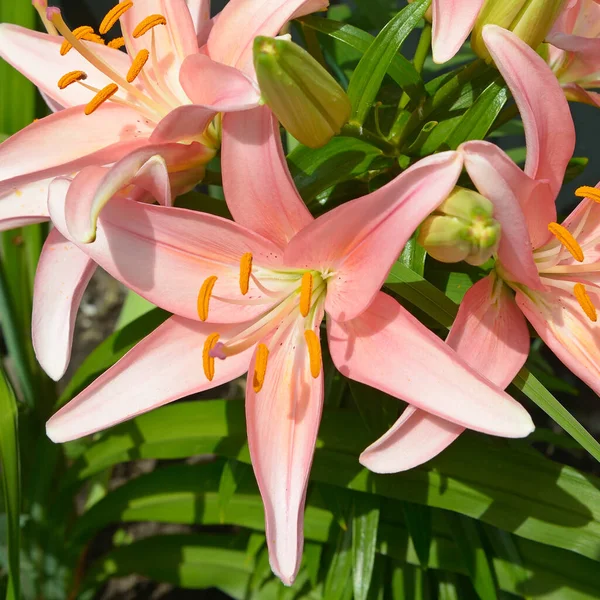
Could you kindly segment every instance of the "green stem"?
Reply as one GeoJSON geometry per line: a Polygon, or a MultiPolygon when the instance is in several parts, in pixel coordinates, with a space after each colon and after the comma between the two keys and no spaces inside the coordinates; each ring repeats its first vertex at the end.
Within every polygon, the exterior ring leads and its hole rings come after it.
{"type": "Polygon", "coordinates": [[[390,156],[396,156],[398,153],[396,147],[378,136],[367,130],[363,127],[359,127],[355,125],[348,124],[342,128],[341,135],[348,137],[352,137],[366,142],[382,150],[385,155],[390,156]]]}
{"type": "MultiPolygon", "coordinates": [[[[430,23],[426,21],[421,33],[415,54],[412,61],[416,71],[420,74],[422,72],[425,60],[429,52],[431,46],[432,32],[432,27],[430,23]]],[[[399,102],[399,111],[401,111],[408,105],[410,98],[404,91],[399,102]]]]}

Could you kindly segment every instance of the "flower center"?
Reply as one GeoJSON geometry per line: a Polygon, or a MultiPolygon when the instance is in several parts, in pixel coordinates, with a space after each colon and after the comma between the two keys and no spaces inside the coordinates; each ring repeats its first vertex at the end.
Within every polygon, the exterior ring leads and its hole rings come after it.
{"type": "Polygon", "coordinates": [[[276,270],[253,266],[252,253],[245,253],[240,260],[239,285],[241,298],[223,298],[212,294],[218,279],[215,275],[208,277],[201,286],[198,296],[197,308],[200,320],[207,321],[209,314],[210,301],[213,297],[223,302],[239,305],[262,303],[269,304],[270,308],[254,320],[243,330],[223,343],[218,332],[207,336],[203,350],[203,368],[207,379],[212,380],[215,372],[215,357],[223,360],[257,345],[253,386],[257,394],[262,388],[266,373],[270,347],[275,347],[289,328],[295,322],[301,323],[304,333],[301,342],[308,354],[311,376],[317,378],[321,371],[321,349],[319,340],[315,331],[320,325],[323,315],[322,309],[326,293],[326,281],[329,274],[311,270],[286,269],[276,270]],[[251,280],[266,298],[260,300],[243,298],[248,292],[251,280]]]}

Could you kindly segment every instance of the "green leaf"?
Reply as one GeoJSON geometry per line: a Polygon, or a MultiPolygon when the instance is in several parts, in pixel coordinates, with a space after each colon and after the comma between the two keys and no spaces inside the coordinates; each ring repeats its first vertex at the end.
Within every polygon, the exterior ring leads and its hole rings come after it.
{"type": "MultiPolygon", "coordinates": [[[[299,19],[303,25],[313,29],[345,44],[364,54],[368,51],[375,38],[370,34],[351,25],[310,15],[299,19]]],[[[421,77],[410,61],[397,52],[392,58],[387,68],[387,73],[412,99],[417,100],[424,94],[424,87],[421,77]]]]}
{"type": "Polygon", "coordinates": [[[324,587],[323,600],[342,600],[345,596],[351,576],[353,564],[352,539],[352,528],[345,530],[339,530],[337,542],[326,577],[324,587]]]}
{"type": "Polygon", "coordinates": [[[227,508],[231,499],[235,493],[238,484],[236,478],[237,467],[239,463],[233,460],[228,460],[224,466],[219,484],[219,505],[220,519],[223,524],[226,520],[226,516],[227,508]]]}
{"type": "Polygon", "coordinates": [[[8,564],[9,576],[8,587],[6,596],[7,600],[18,600],[20,596],[20,528],[21,496],[20,463],[18,437],[18,412],[16,399],[12,389],[6,378],[2,369],[0,367],[0,460],[2,471],[2,482],[3,496],[8,528],[8,564]]]}
{"type": "Polygon", "coordinates": [[[402,503],[404,516],[412,542],[422,568],[427,569],[429,563],[429,559],[432,536],[432,531],[431,510],[429,507],[407,502],[402,503]]]}
{"type": "Polygon", "coordinates": [[[120,330],[156,307],[151,303],[131,290],[128,290],[116,325],[114,330],[120,330]]]}
{"type": "Polygon", "coordinates": [[[416,231],[408,241],[403,250],[399,258],[398,262],[408,268],[422,276],[424,275],[424,269],[426,257],[426,253],[424,249],[417,241],[418,234],[416,231]]]}
{"type": "Polygon", "coordinates": [[[473,585],[481,600],[497,600],[496,587],[492,573],[492,568],[482,541],[477,523],[461,515],[449,514],[448,518],[453,535],[464,564],[471,578],[473,585]]]}
{"type": "Polygon", "coordinates": [[[375,99],[391,62],[398,52],[406,38],[423,17],[432,0],[417,0],[402,10],[384,27],[366,52],[353,73],[348,88],[348,95],[351,101],[353,110],[350,122],[362,126],[375,99]]]}
{"type": "Polygon", "coordinates": [[[568,183],[583,174],[588,165],[589,161],[588,157],[572,157],[569,161],[565,174],[564,179],[564,183],[568,183]]]}
{"type": "Polygon", "coordinates": [[[374,568],[380,513],[380,505],[378,498],[361,494],[355,496],[353,504],[352,535],[352,567],[354,600],[367,600],[374,568]]]}

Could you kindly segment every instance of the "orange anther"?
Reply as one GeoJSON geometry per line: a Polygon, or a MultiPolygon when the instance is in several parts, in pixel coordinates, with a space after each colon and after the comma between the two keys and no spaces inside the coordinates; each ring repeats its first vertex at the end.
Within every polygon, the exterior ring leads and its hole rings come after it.
{"type": "Polygon", "coordinates": [[[104,35],[111,29],[122,15],[133,6],[133,1],[128,1],[126,2],[122,2],[113,7],[105,16],[100,25],[99,30],[100,34],[104,35]]]}
{"type": "Polygon", "coordinates": [[[131,83],[135,80],[145,65],[149,57],[149,51],[145,49],[141,49],[136,56],[126,76],[126,80],[131,83]]]}
{"type": "Polygon", "coordinates": [[[158,14],[154,14],[147,17],[136,26],[132,34],[134,38],[138,38],[145,34],[149,30],[158,25],[166,25],[166,20],[164,16],[158,14]]]}
{"type": "Polygon", "coordinates": [[[112,96],[118,91],[118,87],[115,83],[111,83],[106,86],[98,92],[86,106],[84,111],[86,115],[90,115],[102,104],[112,96]]]}
{"type": "Polygon", "coordinates": [[[87,78],[87,74],[83,71],[75,70],[77,71],[72,71],[62,76],[59,80],[57,84],[60,89],[64,89],[73,83],[77,81],[85,80],[87,78]]]}

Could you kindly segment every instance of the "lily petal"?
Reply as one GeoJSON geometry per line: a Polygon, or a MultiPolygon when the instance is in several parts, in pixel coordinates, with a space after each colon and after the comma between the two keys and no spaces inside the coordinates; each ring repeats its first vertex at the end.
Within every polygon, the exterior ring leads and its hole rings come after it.
{"type": "Polygon", "coordinates": [[[218,19],[211,32],[207,43],[209,56],[216,61],[239,69],[248,75],[254,77],[254,69],[252,63],[252,48],[254,39],[258,36],[276,36],[287,22],[294,18],[327,8],[330,0],[230,0],[220,14],[218,19]]]}
{"type": "Polygon", "coordinates": [[[267,267],[276,267],[281,265],[281,252],[269,241],[228,220],[190,210],[149,205],[117,197],[105,206],[98,221],[96,241],[83,245],[70,236],[65,219],[65,200],[72,180],[57,177],[50,186],[48,207],[55,227],[114,277],[154,304],[168,311],[198,321],[197,304],[198,293],[204,281],[212,275],[218,278],[210,302],[209,320],[214,323],[233,323],[246,321],[268,309],[275,300],[267,296],[251,281],[247,299],[252,299],[257,304],[237,304],[241,297],[239,286],[240,259],[247,252],[253,253],[255,264],[267,267]]]}
{"type": "Polygon", "coordinates": [[[493,435],[508,437],[523,437],[531,433],[534,427],[530,417],[522,406],[474,370],[455,352],[411,315],[396,300],[380,292],[369,308],[359,318],[341,323],[328,318],[328,335],[332,360],[342,374],[404,400],[410,404],[462,426],[493,435]]]}
{"type": "Polygon", "coordinates": [[[32,338],[37,360],[48,375],[57,382],[64,375],[69,363],[76,316],[84,291],[96,268],[95,264],[90,258],[62,236],[57,229],[52,229],[48,236],[39,259],[35,279],[32,320],[32,338]]]}
{"type": "MultiPolygon", "coordinates": [[[[202,135],[217,113],[214,109],[202,106],[190,105],[178,106],[173,110],[160,121],[150,136],[151,143],[160,143],[186,141],[190,141],[202,135]]],[[[211,150],[207,148],[207,153],[211,150]]]]}
{"type": "MultiPolygon", "coordinates": [[[[214,326],[191,321],[174,315],[140,342],[119,361],[58,412],[47,422],[46,431],[51,440],[58,443],[75,439],[99,431],[183,397],[219,386],[243,374],[247,369],[251,354],[250,350],[230,358],[226,361],[216,363],[214,380],[208,381],[201,366],[204,342],[207,336],[214,332],[214,326]]],[[[226,340],[232,328],[224,327],[220,329],[222,339],[226,340]]]]}
{"type": "Polygon", "coordinates": [[[454,187],[462,169],[462,156],[456,152],[445,152],[423,159],[388,184],[371,194],[344,204],[328,212],[306,227],[292,239],[285,253],[285,264],[302,268],[315,268],[333,273],[328,282],[326,310],[335,320],[348,320],[354,318],[367,308],[382,286],[391,267],[412,234],[426,217],[447,198],[454,187]]]}
{"type": "MultiPolygon", "coordinates": [[[[100,90],[112,81],[73,49],[62,57],[59,50],[64,38],[34,31],[13,24],[0,24],[0,56],[34,83],[44,94],[63,107],[72,107],[89,103],[94,93],[76,83],[60,91],[57,83],[62,76],[71,71],[83,70],[87,76],[86,83],[100,90]]],[[[124,53],[110,47],[83,41],[114,70],[124,78],[131,66],[131,59],[124,53]]]]}
{"type": "Polygon", "coordinates": [[[242,111],[259,106],[260,92],[257,85],[246,75],[237,69],[214,61],[206,55],[196,54],[187,58],[182,65],[180,73],[180,82],[187,95],[194,104],[209,107],[217,112],[242,111]]]}
{"type": "Polygon", "coordinates": [[[313,218],[298,193],[289,172],[282,147],[278,122],[267,107],[261,107],[247,113],[239,114],[231,113],[223,117],[222,168],[225,175],[223,181],[225,197],[230,211],[237,222],[262,235],[282,247],[298,232],[311,222],[313,218]]]}
{"type": "Polygon", "coordinates": [[[553,194],[555,198],[561,186],[568,162],[572,157],[575,145],[575,129],[568,104],[556,78],[543,59],[524,42],[511,32],[495,25],[486,25],[483,31],[483,38],[500,72],[510,88],[524,123],[527,148],[527,155],[525,173],[535,179],[549,181],[553,194]]]}
{"type": "Polygon", "coordinates": [[[309,358],[304,341],[303,321],[292,324],[278,340],[268,345],[270,351],[265,380],[261,391],[257,393],[253,389],[254,357],[250,367],[246,395],[246,410],[249,448],[253,466],[265,508],[266,534],[272,569],[287,586],[292,584],[299,568],[303,544],[303,516],[306,492],[323,404],[323,375],[313,379],[310,372],[309,358]]]}
{"type": "Polygon", "coordinates": [[[37,181],[15,188],[10,189],[0,193],[0,231],[4,231],[18,227],[47,221],[49,217],[47,205],[48,187],[52,179],[37,181]]]}
{"type": "Polygon", "coordinates": [[[552,195],[546,185],[531,179],[501,150],[492,143],[476,141],[463,144],[460,149],[464,154],[467,172],[480,193],[494,203],[494,217],[501,225],[501,239],[498,253],[503,266],[516,280],[533,289],[542,289],[532,253],[533,245],[529,235],[530,229],[536,236],[536,241],[546,241],[549,235],[547,227],[550,222],[556,220],[556,211],[552,195]]]}
{"type": "MultiPolygon", "coordinates": [[[[523,315],[516,305],[509,289],[500,281],[488,276],[470,288],[462,302],[456,319],[446,342],[473,370],[503,389],[509,384],[524,364],[529,352],[529,333],[523,315]]],[[[464,431],[463,427],[409,406],[390,430],[361,454],[360,462],[374,472],[383,473],[403,471],[427,462],[446,448],[464,431]]]]}
{"type": "MultiPolygon", "coordinates": [[[[517,291],[516,302],[542,339],[560,360],[578,377],[593,389],[596,393],[600,393],[600,331],[596,324],[589,320],[573,296],[560,289],[549,286],[549,293],[536,293],[535,296],[529,297],[517,291]]],[[[592,287],[586,290],[596,306],[600,306],[600,297],[592,287]]]]}
{"type": "Polygon", "coordinates": [[[210,21],[211,0],[186,0],[187,6],[191,16],[197,36],[204,28],[206,23],[210,21]]]}
{"type": "Polygon", "coordinates": [[[483,4],[483,0],[433,0],[432,6],[433,12],[433,30],[432,39],[433,61],[439,64],[445,63],[455,55],[467,38],[472,29],[478,14],[483,4]]]}
{"type": "Polygon", "coordinates": [[[579,102],[595,106],[600,107],[600,93],[587,90],[576,84],[565,84],[563,88],[566,98],[571,101],[579,102]]]}
{"type": "Polygon", "coordinates": [[[85,166],[115,162],[129,152],[146,144],[151,131],[149,122],[140,117],[135,110],[107,102],[90,115],[85,115],[81,107],[66,109],[48,116],[33,123],[6,140],[0,146],[0,191],[30,182],[77,171],[85,166]]]}
{"type": "Polygon", "coordinates": [[[568,66],[564,74],[561,74],[561,82],[575,81],[587,79],[600,72],[600,38],[594,37],[589,38],[561,33],[555,33],[548,36],[547,41],[554,46],[570,53],[568,66]]]}

